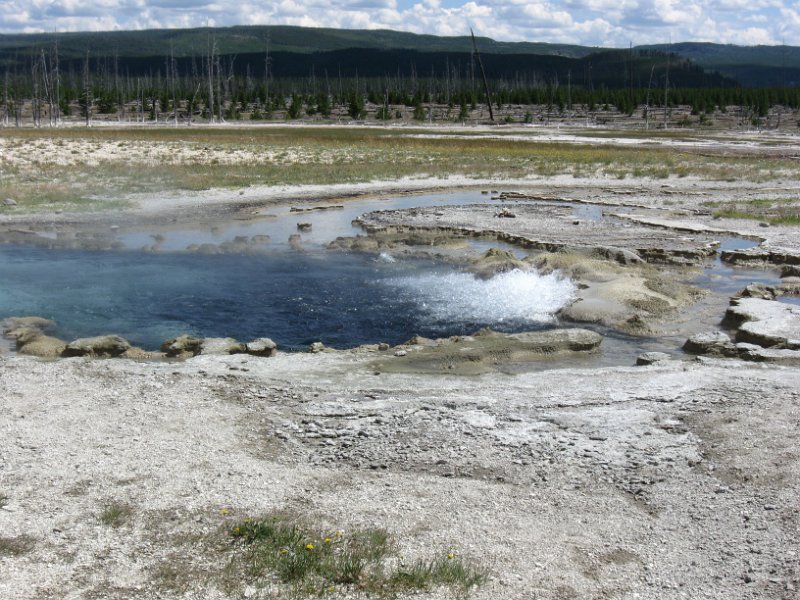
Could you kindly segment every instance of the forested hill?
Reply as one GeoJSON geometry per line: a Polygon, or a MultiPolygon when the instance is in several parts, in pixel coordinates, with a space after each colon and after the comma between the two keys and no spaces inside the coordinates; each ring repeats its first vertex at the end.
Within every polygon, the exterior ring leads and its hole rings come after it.
{"type": "MultiPolygon", "coordinates": [[[[0,35],[0,52],[6,54],[25,53],[33,49],[52,44],[56,36],[65,59],[84,56],[87,50],[97,53],[116,53],[121,57],[143,57],[169,54],[171,49],[176,57],[191,57],[207,52],[212,41],[219,53],[225,55],[234,54],[263,53],[268,47],[271,52],[310,53],[359,48],[386,50],[402,49],[423,52],[472,52],[471,36],[446,37],[387,30],[353,30],[288,26],[235,26],[235,27],[98,32],[77,32],[73,33],[0,35]]],[[[573,45],[520,42],[500,42],[484,37],[475,37],[481,51],[490,54],[532,54],[580,57],[596,52],[598,48],[573,45]]]]}
{"type": "Polygon", "coordinates": [[[712,70],[732,78],[750,87],[800,87],[800,47],[792,46],[742,46],[705,43],[677,43],[679,44],[644,46],[640,47],[662,51],[669,51],[689,59],[708,70],[712,70]]]}
{"type": "MultiPolygon", "coordinates": [[[[92,72],[105,76],[148,77],[166,74],[167,64],[174,65],[178,76],[192,76],[202,73],[212,50],[220,68],[230,75],[265,77],[268,56],[270,78],[336,80],[343,78],[452,79],[454,85],[473,82],[480,76],[472,50],[472,40],[469,36],[449,38],[390,31],[358,31],[277,27],[233,27],[229,28],[17,35],[0,36],[0,69],[13,74],[29,72],[32,60],[45,52],[53,64],[56,47],[59,65],[64,72],[81,73],[87,58],[92,72]]],[[[649,50],[616,50],[546,44],[497,42],[486,38],[476,38],[488,79],[510,86],[570,85],[586,89],[660,86],[668,71],[671,84],[676,87],[730,87],[735,82],[678,57],[649,50]]]]}
{"type": "MultiPolygon", "coordinates": [[[[200,72],[211,50],[232,74],[264,76],[267,53],[270,61],[270,77],[282,78],[397,77],[442,77],[445,73],[457,80],[476,77],[470,36],[445,37],[384,30],[356,30],[316,29],[286,26],[238,26],[222,28],[0,35],[0,73],[21,73],[30,68],[33,58],[45,51],[52,57],[56,50],[63,69],[80,72],[88,54],[92,71],[134,76],[164,74],[167,62],[177,65],[179,76],[200,72]]],[[[800,47],[746,47],[693,43],[615,49],[527,42],[500,42],[480,36],[476,39],[490,80],[525,84],[572,84],[579,87],[644,88],[663,85],[669,71],[670,84],[675,87],[780,86],[800,86],[800,47]]]]}

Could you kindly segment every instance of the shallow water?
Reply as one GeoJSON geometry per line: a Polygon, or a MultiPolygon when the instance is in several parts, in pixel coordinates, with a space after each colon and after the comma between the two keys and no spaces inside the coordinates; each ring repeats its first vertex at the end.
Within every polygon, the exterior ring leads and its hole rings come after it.
{"type": "MultiPolygon", "coordinates": [[[[752,283],[759,283],[767,285],[774,285],[780,282],[780,271],[776,269],[755,269],[728,265],[717,258],[705,267],[702,273],[690,282],[697,287],[708,289],[716,293],[730,297],[741,291],[748,285],[752,283]]],[[[720,249],[725,250],[750,248],[756,246],[756,242],[733,238],[722,240],[720,249]]]]}
{"type": "MultiPolygon", "coordinates": [[[[509,201],[492,200],[491,196],[473,191],[461,191],[448,193],[350,200],[344,204],[324,201],[314,205],[328,209],[299,212],[292,212],[290,207],[270,207],[252,219],[240,221],[232,220],[213,227],[169,227],[157,232],[149,231],[119,234],[114,238],[127,249],[141,249],[161,251],[182,251],[192,246],[207,244],[218,245],[237,240],[246,240],[249,250],[262,251],[285,251],[291,249],[290,236],[299,235],[300,246],[305,249],[316,250],[324,247],[337,237],[350,237],[363,234],[363,230],[351,223],[358,217],[366,213],[381,210],[395,210],[450,205],[493,204],[497,207],[529,203],[567,207],[572,209],[576,218],[597,221],[604,218],[602,206],[570,202],[530,201],[521,200],[509,201]],[[310,228],[301,232],[298,228],[298,223],[310,224],[310,228]]],[[[502,247],[524,256],[527,252],[496,242],[470,240],[469,245],[474,249],[480,251],[493,247],[502,247]]],[[[624,207],[618,207],[615,212],[625,212],[624,207]]]]}
{"type": "Polygon", "coordinates": [[[357,200],[344,203],[324,201],[314,205],[328,209],[299,212],[292,212],[289,206],[266,208],[257,218],[241,221],[230,221],[211,228],[190,228],[172,227],[156,240],[150,232],[127,233],[119,236],[118,240],[128,249],[154,248],[163,251],[177,251],[184,250],[191,245],[217,244],[243,237],[251,239],[255,236],[268,236],[270,240],[257,240],[253,247],[262,250],[290,250],[289,236],[299,233],[302,247],[314,250],[323,247],[336,238],[364,234],[360,227],[352,225],[352,221],[364,213],[389,209],[395,210],[418,207],[491,203],[490,197],[479,192],[455,192],[446,194],[434,194],[357,200]],[[305,231],[298,231],[297,223],[308,223],[312,227],[305,231]]]}

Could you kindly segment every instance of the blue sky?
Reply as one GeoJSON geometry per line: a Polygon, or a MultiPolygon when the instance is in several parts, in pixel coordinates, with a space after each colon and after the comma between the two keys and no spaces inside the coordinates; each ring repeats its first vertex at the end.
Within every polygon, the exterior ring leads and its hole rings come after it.
{"type": "Polygon", "coordinates": [[[209,24],[217,26],[244,24],[286,24],[310,26],[368,29],[382,28],[441,35],[465,35],[472,26],[477,34],[509,41],[534,41],[615,47],[672,41],[704,41],[745,45],[778,44],[800,45],[800,0],[516,0],[341,0],[333,4],[326,0],[275,0],[271,2],[243,0],[233,3],[221,0],[200,1],[192,0],[0,0],[0,33],[193,27],[209,24]]]}

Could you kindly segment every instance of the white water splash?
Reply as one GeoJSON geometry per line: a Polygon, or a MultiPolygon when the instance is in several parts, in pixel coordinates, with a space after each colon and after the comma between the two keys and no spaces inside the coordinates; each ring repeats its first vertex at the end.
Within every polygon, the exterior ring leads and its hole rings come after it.
{"type": "Polygon", "coordinates": [[[422,316],[431,323],[476,322],[489,324],[510,322],[538,324],[553,321],[553,314],[572,300],[576,288],[571,280],[563,278],[557,273],[541,275],[534,271],[527,272],[515,270],[497,275],[489,279],[480,279],[469,273],[426,274],[389,279],[385,283],[398,291],[398,295],[404,300],[416,303],[422,316]]]}
{"type": "Polygon", "coordinates": [[[389,263],[395,263],[396,259],[392,255],[387,252],[381,252],[377,258],[376,257],[376,262],[389,263]]]}

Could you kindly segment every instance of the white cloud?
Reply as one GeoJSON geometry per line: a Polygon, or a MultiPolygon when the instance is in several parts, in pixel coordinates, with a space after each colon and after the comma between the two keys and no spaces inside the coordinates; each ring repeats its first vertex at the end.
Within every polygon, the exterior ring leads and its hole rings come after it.
{"type": "Polygon", "coordinates": [[[597,14],[598,18],[609,19],[615,21],[620,20],[625,13],[638,10],[638,0],[569,0],[564,3],[567,7],[572,8],[577,11],[589,11],[597,14]]]}
{"type": "Polygon", "coordinates": [[[278,0],[270,4],[247,0],[232,4],[219,0],[197,1],[191,0],[0,0],[0,32],[136,29],[158,27],[199,27],[209,23],[215,26],[243,24],[288,24],[309,26],[370,29],[385,28],[443,35],[466,35],[472,26],[477,34],[510,41],[536,41],[624,47],[631,41],[635,44],[698,40],[740,44],[781,43],[800,45],[800,2],[787,0],[465,0],[460,4],[442,0],[343,0],[332,6],[327,0],[278,0]]]}
{"type": "Polygon", "coordinates": [[[778,0],[717,0],[708,4],[714,9],[718,10],[743,11],[755,11],[767,8],[780,8],[784,3],[778,0]]]}
{"type": "Polygon", "coordinates": [[[551,27],[568,27],[572,25],[573,21],[571,15],[567,11],[556,10],[550,5],[539,3],[530,3],[525,5],[522,11],[523,15],[531,19],[526,24],[532,27],[550,26],[551,27]]]}
{"type": "Polygon", "coordinates": [[[774,45],[780,43],[772,35],[769,31],[763,28],[753,27],[748,27],[750,28],[733,30],[729,29],[721,32],[719,38],[722,43],[727,43],[741,45],[774,45]]]}
{"type": "Polygon", "coordinates": [[[702,9],[700,5],[696,3],[679,2],[678,0],[655,0],[654,5],[655,11],[665,24],[672,25],[685,23],[688,24],[696,21],[702,14],[702,9]]]}
{"type": "Polygon", "coordinates": [[[796,8],[783,8],[780,12],[784,25],[795,28],[796,29],[800,29],[800,5],[796,8]]]}

